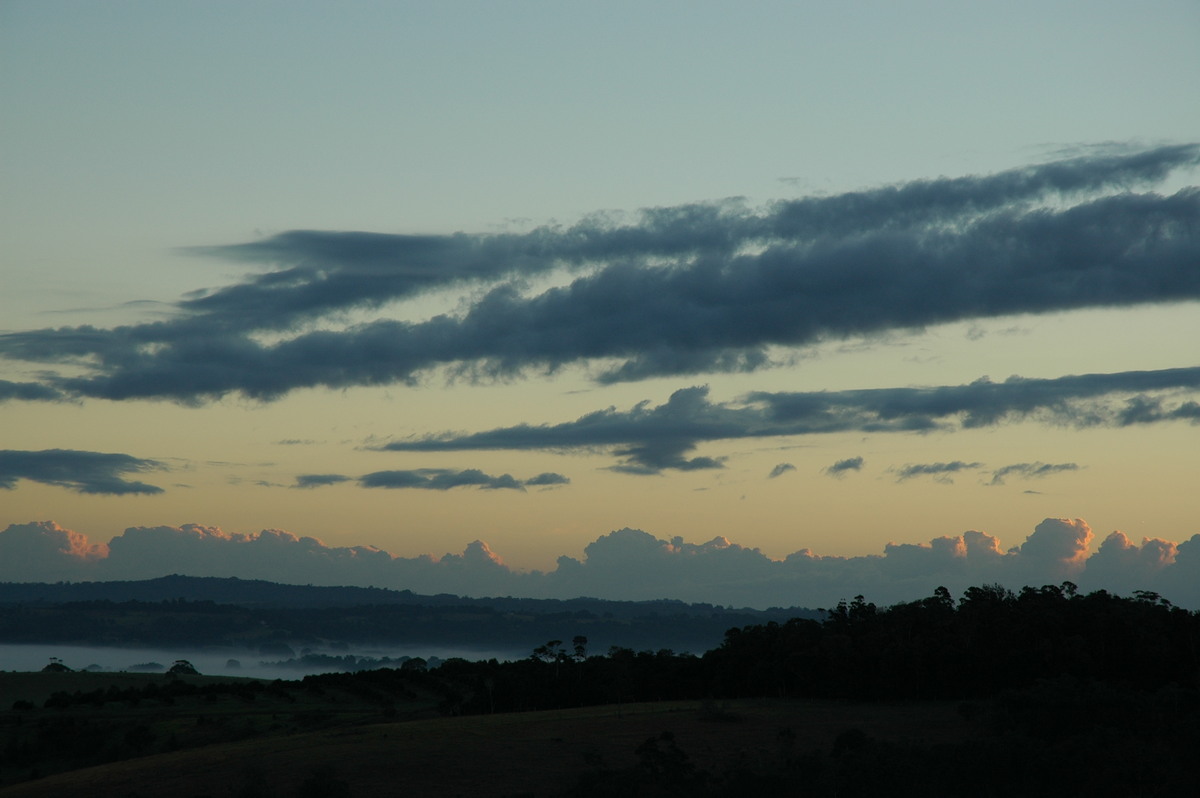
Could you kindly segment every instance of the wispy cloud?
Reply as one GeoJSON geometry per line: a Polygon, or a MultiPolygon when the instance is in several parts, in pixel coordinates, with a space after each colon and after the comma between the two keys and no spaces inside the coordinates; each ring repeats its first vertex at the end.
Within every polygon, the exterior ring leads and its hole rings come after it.
{"type": "Polygon", "coordinates": [[[812,392],[754,392],[732,402],[711,402],[708,387],[698,386],[677,390],[659,407],[644,401],[624,411],[609,407],[560,424],[519,425],[471,433],[448,433],[390,442],[379,448],[396,451],[516,450],[607,450],[620,459],[614,468],[634,474],[656,474],[668,469],[685,470],[722,467],[720,458],[689,456],[700,444],[722,440],[847,432],[898,433],[985,427],[1024,420],[1080,426],[1121,426],[1156,422],[1200,420],[1192,411],[1197,402],[1177,398],[1179,394],[1200,390],[1200,367],[1177,369],[1078,375],[1049,379],[1010,378],[998,383],[983,379],[965,385],[812,392]]]}
{"type": "Polygon", "coordinates": [[[535,487],[551,487],[570,484],[570,479],[564,475],[552,472],[545,472],[524,481],[524,486],[535,487]]]}
{"type": "Polygon", "coordinates": [[[860,471],[864,465],[864,458],[860,456],[856,456],[838,461],[823,470],[828,476],[839,477],[843,477],[847,472],[854,471],[860,471]]]}
{"type": "Polygon", "coordinates": [[[304,489],[327,486],[341,483],[351,481],[352,478],[344,475],[336,474],[305,474],[296,476],[296,483],[293,487],[304,489]]]}
{"type": "Polygon", "coordinates": [[[162,493],[164,489],[146,483],[124,479],[123,475],[166,469],[165,465],[157,461],[139,458],[127,454],[55,449],[38,451],[0,450],[0,488],[14,490],[19,479],[23,479],[67,488],[80,493],[117,495],[162,493]]]}
{"type": "Polygon", "coordinates": [[[780,463],[773,468],[768,475],[768,478],[772,479],[777,478],[788,472],[795,471],[796,467],[790,463],[780,463]]]}
{"type": "Polygon", "coordinates": [[[489,475],[477,469],[469,469],[458,471],[446,469],[419,469],[415,470],[389,470],[370,473],[359,478],[359,484],[368,488],[413,489],[446,490],[457,487],[470,486],[492,489],[522,489],[521,483],[508,474],[496,476],[489,475]]]}
{"type": "Polygon", "coordinates": [[[1053,474],[1079,470],[1080,466],[1073,462],[1054,464],[1035,462],[1033,463],[1020,463],[1008,465],[993,471],[990,484],[995,485],[1004,484],[1005,479],[1010,476],[1016,476],[1026,479],[1039,479],[1053,474]]]}
{"type": "Polygon", "coordinates": [[[961,472],[975,470],[981,467],[982,463],[976,462],[953,461],[919,464],[909,464],[893,469],[897,475],[897,481],[904,481],[923,476],[932,476],[936,481],[951,482],[951,476],[961,472]]]}
{"type": "MultiPolygon", "coordinates": [[[[253,243],[205,248],[205,254],[266,264],[269,269],[240,283],[185,298],[168,320],[106,329],[88,326],[13,332],[0,336],[0,356],[82,367],[82,376],[46,377],[40,393],[29,387],[0,389],[0,396],[30,400],[72,395],[114,399],[159,398],[196,403],[233,392],[268,400],[298,388],[411,383],[440,368],[483,377],[582,363],[594,364],[601,383],[666,375],[751,370],[770,364],[770,346],[798,347],[957,320],[1200,298],[1200,241],[1193,232],[1200,217],[1200,188],[1187,188],[1168,196],[1132,190],[1161,182],[1176,169],[1200,163],[1200,145],[1181,145],[1115,154],[1099,153],[984,176],[925,180],[839,195],[778,202],[756,209],[735,201],[647,209],[629,218],[597,216],[573,225],[505,235],[408,236],[353,232],[294,231],[253,243]],[[351,310],[385,311],[388,303],[431,291],[471,287],[461,312],[420,320],[386,318],[349,326],[338,322],[351,310]],[[555,272],[570,278],[566,284],[534,292],[527,278],[555,272]]],[[[675,465],[718,466],[684,459],[675,465]]]]}
{"type": "Polygon", "coordinates": [[[355,481],[362,488],[415,489],[446,491],[457,487],[475,487],[483,489],[500,489],[523,490],[527,487],[539,487],[548,488],[570,484],[570,479],[562,474],[545,472],[525,480],[518,480],[509,474],[495,475],[488,474],[478,469],[462,469],[425,468],[420,469],[376,471],[356,478],[339,474],[305,474],[296,476],[294,488],[309,489],[355,481]]]}
{"type": "Polygon", "coordinates": [[[425,468],[413,470],[391,470],[374,472],[361,477],[357,480],[362,487],[373,488],[447,490],[459,487],[475,487],[494,490],[499,489],[524,490],[526,485],[544,486],[558,484],[565,484],[570,481],[561,475],[544,472],[528,481],[517,480],[509,474],[491,475],[477,469],[465,469],[461,470],[425,468]]]}

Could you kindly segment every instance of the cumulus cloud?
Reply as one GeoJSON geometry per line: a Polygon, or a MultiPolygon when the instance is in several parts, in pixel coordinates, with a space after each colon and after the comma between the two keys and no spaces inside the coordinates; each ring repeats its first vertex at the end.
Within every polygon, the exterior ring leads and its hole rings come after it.
{"type": "MultiPolygon", "coordinates": [[[[396,451],[527,450],[608,450],[620,458],[614,469],[633,474],[657,474],[667,469],[688,470],[723,467],[721,458],[689,456],[701,443],[724,440],[859,431],[871,433],[949,431],[1023,421],[1080,426],[1122,426],[1130,424],[1125,409],[1153,398],[1163,407],[1179,393],[1200,390],[1200,367],[1078,375],[1047,379],[1010,378],[998,383],[984,378],[966,385],[809,392],[754,392],[731,402],[711,402],[706,385],[676,390],[663,405],[653,406],[645,400],[624,411],[609,407],[560,424],[525,424],[472,433],[444,433],[390,442],[379,448],[396,451]]],[[[1043,476],[1071,465],[1032,464],[1026,476],[1043,476]]],[[[925,465],[899,471],[901,479],[932,473],[925,465]]],[[[1183,413],[1163,413],[1156,421],[1196,420],[1183,413]]],[[[943,472],[982,467],[982,463],[958,463],[943,472]]]]}
{"type": "Polygon", "coordinates": [[[23,479],[67,488],[80,493],[118,495],[163,493],[161,488],[146,483],[124,479],[122,475],[165,469],[163,464],[153,460],[137,458],[127,454],[52,449],[38,451],[0,450],[0,489],[14,489],[18,480],[23,479]]]}
{"type": "Polygon", "coordinates": [[[1175,543],[1155,538],[1143,538],[1140,543],[1133,542],[1125,533],[1118,530],[1111,533],[1102,541],[1096,552],[1089,557],[1086,564],[1087,582],[1123,594],[1131,594],[1134,590],[1151,589],[1169,590],[1175,596],[1176,585],[1163,585],[1160,576],[1172,572],[1179,549],[1175,543]]]}
{"type": "Polygon", "coordinates": [[[1079,582],[1085,573],[1091,545],[1095,536],[1087,522],[1082,519],[1048,518],[1036,526],[1034,532],[1017,548],[1009,553],[1011,560],[1011,581],[1023,584],[1059,584],[1064,581],[1079,582]]]}
{"type": "Polygon", "coordinates": [[[840,478],[850,471],[860,471],[864,465],[864,458],[860,456],[856,456],[838,461],[823,470],[827,475],[840,478]]]}
{"type": "Polygon", "coordinates": [[[1032,463],[1018,463],[1005,466],[993,471],[990,485],[1002,485],[1007,477],[1014,475],[1026,479],[1039,479],[1054,474],[1069,471],[1077,471],[1080,467],[1075,463],[1069,463],[1050,464],[1038,462],[1032,463]]]}
{"type": "Polygon", "coordinates": [[[85,535],[66,529],[51,521],[9,525],[0,535],[0,581],[20,582],[27,581],[63,581],[84,578],[108,555],[107,546],[91,543],[85,535]]]}
{"type": "Polygon", "coordinates": [[[1113,532],[1093,551],[1094,532],[1083,519],[1044,519],[1021,544],[1005,549],[997,537],[977,530],[934,538],[926,543],[888,543],[881,555],[849,557],[821,556],[805,548],[778,560],[721,536],[699,544],[677,537],[664,540],[644,531],[626,528],[603,535],[585,547],[581,557],[561,555],[552,571],[513,570],[484,541],[473,541],[460,553],[399,557],[371,546],[335,547],[279,529],[254,534],[226,533],[218,528],[195,525],[129,528],[104,546],[49,522],[13,525],[0,532],[0,580],[17,581],[143,579],[171,573],[260,579],[303,584],[384,586],[424,593],[452,593],[470,596],[507,595],[562,598],[589,596],[622,600],[666,598],[753,607],[784,606],[830,607],[842,598],[862,594],[877,603],[888,604],[927,597],[940,585],[959,595],[969,587],[997,582],[1012,589],[1073,581],[1084,591],[1103,589],[1126,594],[1138,589],[1158,592],[1180,606],[1200,608],[1200,534],[1179,544],[1152,538],[1135,543],[1123,532],[1113,532]]]}
{"type": "Polygon", "coordinates": [[[796,470],[796,467],[790,463],[780,463],[775,466],[768,475],[768,478],[773,479],[783,475],[788,472],[796,470]]]}
{"type": "Polygon", "coordinates": [[[375,547],[330,547],[315,538],[298,536],[287,531],[270,529],[254,534],[227,533],[216,527],[188,524],[182,526],[130,527],[109,542],[107,557],[97,563],[97,579],[136,579],[148,574],[169,574],[231,576],[289,581],[301,584],[336,584],[348,578],[347,584],[358,584],[357,579],[370,579],[392,573],[388,566],[395,558],[375,547]]]}
{"type": "MultiPolygon", "coordinates": [[[[267,266],[239,283],[184,298],[167,320],[104,329],[90,326],[10,332],[0,336],[0,355],[44,364],[69,363],[82,374],[44,378],[40,397],[23,387],[23,399],[86,396],[114,399],[161,398],[194,403],[233,393],[270,400],[298,388],[412,383],[439,368],[485,377],[580,363],[594,364],[599,382],[722,371],[749,371],[769,364],[773,346],[796,347],[959,320],[1200,298],[1199,188],[1189,187],[1170,195],[1134,191],[1158,185],[1176,170],[1200,163],[1200,144],[1087,155],[983,176],[921,180],[863,191],[777,202],[755,209],[735,201],[647,209],[628,217],[596,215],[569,227],[544,227],[525,234],[421,236],[352,232],[293,231],[261,241],[202,250],[208,255],[267,266]],[[426,319],[389,318],[387,304],[432,291],[463,291],[463,310],[426,319]],[[528,278],[554,273],[567,283],[537,290],[528,278]],[[383,317],[347,325],[348,311],[370,311],[383,317]]],[[[1129,407],[1128,424],[1165,415],[1194,418],[1200,407],[1129,407]]]]}

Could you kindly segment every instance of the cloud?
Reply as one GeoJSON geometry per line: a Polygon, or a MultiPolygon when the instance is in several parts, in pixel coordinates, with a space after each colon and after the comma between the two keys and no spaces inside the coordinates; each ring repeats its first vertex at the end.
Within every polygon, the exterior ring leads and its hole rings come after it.
{"type": "Polygon", "coordinates": [[[778,477],[790,471],[795,471],[796,467],[790,463],[780,463],[775,466],[768,475],[768,478],[773,479],[778,477]]]}
{"type": "Polygon", "coordinates": [[[903,481],[922,476],[932,476],[936,481],[951,482],[950,475],[980,468],[983,463],[975,462],[954,461],[923,464],[908,464],[894,470],[897,475],[897,481],[903,481]]]}
{"type": "Polygon", "coordinates": [[[1180,606],[1200,608],[1200,535],[1180,543],[1148,538],[1136,545],[1124,532],[1113,532],[1093,551],[1094,532],[1083,519],[1053,518],[1040,522],[1022,544],[1005,549],[997,537],[977,530],[934,538],[926,543],[888,543],[881,555],[849,557],[820,556],[805,548],[778,560],[719,535],[704,543],[689,543],[681,537],[661,539],[645,531],[625,528],[601,536],[585,547],[580,557],[561,555],[552,571],[519,571],[508,566],[485,542],[475,540],[460,553],[399,557],[371,546],[335,547],[282,530],[264,530],[255,534],[226,533],[218,528],[195,525],[129,528],[105,545],[93,544],[83,535],[47,522],[13,525],[0,532],[0,580],[15,581],[148,579],[170,573],[262,579],[300,584],[384,586],[424,593],[452,593],[470,596],[507,595],[562,598],[585,596],[624,600],[665,598],[752,607],[787,606],[830,607],[842,598],[861,594],[882,605],[928,597],[940,585],[959,595],[970,586],[997,583],[1014,589],[1073,581],[1084,591],[1103,589],[1125,594],[1138,590],[1154,590],[1180,606]]]}
{"type": "Polygon", "coordinates": [[[552,472],[545,472],[525,481],[524,485],[534,487],[549,487],[570,484],[570,479],[564,475],[552,472]]]}
{"type": "Polygon", "coordinates": [[[296,476],[296,483],[293,487],[305,489],[337,484],[351,480],[352,478],[344,475],[334,474],[307,474],[296,476]]]}
{"type": "Polygon", "coordinates": [[[834,477],[843,477],[848,471],[859,471],[863,468],[864,460],[861,456],[857,456],[837,461],[832,465],[824,469],[824,473],[834,477]]]}
{"type": "Polygon", "coordinates": [[[1086,565],[1087,581],[1092,584],[1103,585],[1111,591],[1126,594],[1142,589],[1160,589],[1182,597],[1183,593],[1168,580],[1165,585],[1160,577],[1172,573],[1178,553],[1178,547],[1175,543],[1155,538],[1143,538],[1140,543],[1134,543],[1125,533],[1118,530],[1111,533],[1102,541],[1097,551],[1088,558],[1086,565]]]}
{"type": "Polygon", "coordinates": [[[178,527],[130,527],[108,543],[108,557],[96,564],[102,579],[124,579],[143,578],[145,574],[217,575],[290,581],[300,584],[357,584],[357,579],[382,577],[395,571],[387,567],[395,560],[388,554],[372,547],[330,547],[315,538],[298,536],[287,531],[270,529],[254,534],[227,533],[216,527],[188,524],[178,527]]]}
{"type": "Polygon", "coordinates": [[[835,392],[751,393],[746,400],[767,405],[775,422],[794,424],[807,432],[857,430],[874,432],[951,430],[958,427],[977,428],[1030,418],[1047,423],[1079,426],[1128,426],[1132,424],[1191,419],[1190,401],[1171,406],[1154,392],[1178,392],[1200,390],[1200,366],[1152,371],[1136,371],[1074,375],[1036,380],[1013,375],[1000,383],[984,377],[965,385],[918,388],[885,388],[835,392]],[[1149,403],[1159,409],[1151,418],[1140,412],[1131,417],[1129,407],[1142,408],[1149,403]]]}
{"type": "Polygon", "coordinates": [[[122,479],[125,474],[167,469],[159,461],[137,458],[127,454],[53,449],[40,451],[0,450],[0,489],[14,489],[18,480],[23,479],[68,488],[80,493],[118,495],[163,493],[161,488],[146,483],[122,479]]]}
{"type": "Polygon", "coordinates": [[[362,487],[369,488],[448,490],[458,487],[478,487],[484,489],[505,489],[522,490],[526,487],[552,487],[570,484],[570,479],[559,473],[545,472],[524,481],[518,480],[507,474],[497,476],[487,474],[477,469],[460,470],[427,468],[411,470],[391,470],[374,472],[355,478],[338,474],[309,474],[297,476],[293,487],[307,489],[355,481],[362,487]]]}
{"type": "Polygon", "coordinates": [[[1021,463],[1008,465],[994,470],[989,484],[996,485],[1004,484],[1005,477],[1015,475],[1027,479],[1039,479],[1056,473],[1079,470],[1079,466],[1075,463],[1048,464],[1039,462],[1033,463],[1021,463]]]}
{"type": "Polygon", "coordinates": [[[1166,420],[1188,420],[1193,422],[1200,421],[1200,403],[1189,401],[1181,403],[1173,407],[1165,406],[1162,399],[1155,397],[1137,396],[1129,399],[1121,410],[1118,417],[1121,425],[1148,424],[1166,420]]]}
{"type": "Polygon", "coordinates": [[[1040,575],[1047,582],[1056,583],[1078,577],[1085,569],[1089,546],[1094,538],[1093,531],[1084,519],[1048,519],[1040,523],[1019,549],[1023,572],[1040,575]]]}
{"type": "Polygon", "coordinates": [[[413,470],[391,470],[374,472],[361,477],[357,480],[362,487],[371,488],[446,490],[457,487],[472,486],[487,489],[506,489],[523,490],[523,483],[508,474],[496,476],[487,474],[477,469],[454,470],[425,468],[413,470]]]}
{"type": "MultiPolygon", "coordinates": [[[[645,400],[624,411],[609,407],[560,424],[523,424],[472,433],[445,433],[390,442],[379,448],[395,451],[550,450],[559,451],[606,450],[620,458],[614,469],[631,474],[657,474],[667,469],[686,470],[723,467],[721,458],[689,456],[702,443],[725,440],[860,431],[870,433],[948,431],[1024,421],[1079,426],[1120,426],[1151,421],[1142,416],[1131,422],[1126,409],[1150,404],[1175,410],[1159,412],[1154,422],[1199,421],[1186,411],[1194,402],[1172,399],[1179,393],[1200,389],[1200,366],[1165,370],[1076,375],[1050,379],[1010,378],[998,384],[985,378],[965,385],[922,388],[889,388],[843,391],[751,393],[732,402],[712,403],[706,385],[676,390],[664,405],[652,406],[645,400]]],[[[1024,476],[1038,476],[1070,466],[1064,463],[1039,474],[1032,470],[1024,476]]],[[[913,472],[900,471],[901,479],[924,473],[918,465],[913,472]]],[[[957,468],[979,468],[982,463],[961,464],[957,468]]]]}
{"type": "Polygon", "coordinates": [[[0,402],[12,400],[37,401],[54,401],[67,398],[61,391],[46,385],[38,383],[21,383],[4,380],[0,380],[0,402]]]}
{"type": "MultiPolygon", "coordinates": [[[[756,209],[735,201],[647,209],[628,217],[596,215],[569,227],[544,227],[524,234],[421,236],[352,232],[293,231],[261,241],[202,250],[206,254],[268,267],[239,283],[186,297],[167,320],[108,329],[84,326],[0,334],[0,356],[82,369],[76,376],[46,376],[41,397],[161,398],[194,404],[231,393],[272,400],[298,388],[415,383],[437,369],[483,378],[590,363],[601,383],[670,375],[753,370],[771,364],[771,347],[802,347],[956,320],[1200,299],[1199,189],[1191,186],[1170,195],[1134,193],[1200,161],[1200,144],[1115,153],[1097,153],[983,176],[921,180],[863,191],[777,202],[756,209]],[[430,291],[464,291],[462,311],[423,319],[388,317],[389,304],[430,291]],[[362,323],[346,322],[353,310],[382,316],[362,323]],[[530,278],[553,276],[560,284],[535,289],[530,278]]],[[[1195,419],[1200,406],[1129,407],[1128,424],[1165,414],[1195,419]]]]}
{"type": "Polygon", "coordinates": [[[743,413],[713,405],[707,401],[708,390],[705,386],[676,390],[664,405],[651,408],[648,402],[641,402],[625,413],[612,408],[587,414],[575,421],[562,424],[533,426],[526,424],[468,435],[447,434],[385,444],[380,449],[396,451],[427,451],[505,449],[608,449],[622,459],[613,469],[627,473],[656,474],[666,469],[687,470],[721,468],[719,459],[705,457],[689,458],[685,456],[695,447],[697,440],[718,437],[742,437],[743,413]]]}
{"type": "Polygon", "coordinates": [[[9,525],[0,535],[0,581],[22,582],[33,581],[67,581],[83,577],[108,555],[108,546],[90,543],[85,535],[66,529],[51,521],[9,525]]]}

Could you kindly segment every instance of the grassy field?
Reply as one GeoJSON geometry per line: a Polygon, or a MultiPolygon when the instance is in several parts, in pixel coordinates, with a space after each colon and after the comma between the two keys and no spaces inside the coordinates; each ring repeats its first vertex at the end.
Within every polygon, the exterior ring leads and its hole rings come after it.
{"type": "MultiPolygon", "coordinates": [[[[167,677],[160,673],[71,671],[67,672],[0,672],[0,710],[8,709],[16,701],[25,700],[39,706],[55,692],[88,692],[113,686],[120,688],[140,688],[151,683],[163,683],[167,677]]],[[[195,684],[239,682],[256,680],[233,677],[203,676],[180,676],[181,680],[195,684]]]]}
{"type": "MultiPolygon", "coordinates": [[[[927,744],[960,740],[976,731],[950,704],[863,704],[821,701],[666,702],[486,716],[429,717],[430,703],[419,695],[385,723],[376,701],[330,691],[323,693],[262,693],[253,701],[197,699],[159,706],[112,705],[3,714],[9,736],[45,717],[126,728],[149,727],[156,738],[175,733],[180,748],[12,783],[0,791],[7,798],[84,795],[196,798],[203,796],[290,796],[325,781],[326,793],[364,798],[412,794],[479,796],[552,795],[566,789],[591,769],[632,767],[638,745],[669,731],[677,747],[698,767],[718,772],[740,763],[751,768],[766,767],[785,756],[829,749],[839,734],[853,728],[879,739],[927,744]],[[304,716],[320,712],[321,728],[304,730],[304,716]]],[[[0,696],[12,696],[25,689],[51,694],[74,676],[87,677],[88,687],[97,678],[164,679],[140,674],[44,674],[55,677],[37,685],[39,674],[0,674],[0,696]]]]}
{"type": "Polygon", "coordinates": [[[322,729],[350,728],[387,719],[400,720],[437,716],[438,697],[404,680],[392,680],[379,687],[354,683],[347,685],[155,674],[70,672],[66,673],[0,673],[0,736],[0,791],[33,778],[41,778],[73,770],[236,742],[259,742],[322,729]]]}

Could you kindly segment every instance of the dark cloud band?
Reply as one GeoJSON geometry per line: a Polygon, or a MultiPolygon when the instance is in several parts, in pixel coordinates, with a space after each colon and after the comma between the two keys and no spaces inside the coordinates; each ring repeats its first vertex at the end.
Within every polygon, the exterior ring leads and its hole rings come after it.
{"type": "Polygon", "coordinates": [[[0,402],[11,400],[40,401],[54,401],[64,399],[64,395],[56,389],[37,383],[21,383],[4,380],[0,380],[0,402]]]}
{"type": "Polygon", "coordinates": [[[571,226],[511,235],[400,236],[351,232],[293,231],[264,241],[204,250],[207,254],[268,265],[269,271],[181,302],[170,320],[108,329],[82,327],[15,332],[0,336],[0,356],[85,367],[84,376],[46,380],[42,393],[10,387],[11,398],[54,399],[62,393],[113,399],[164,398],[193,403],[235,392],[267,400],[300,388],[410,383],[441,367],[476,376],[512,375],[574,363],[595,363],[602,383],[665,375],[754,370],[770,363],[769,346],[802,347],[828,340],[975,318],[1200,299],[1200,189],[1192,187],[1168,196],[1131,191],[1200,161],[1200,145],[1182,145],[1118,154],[1098,154],[979,177],[927,180],[848,194],[780,202],[755,210],[735,201],[645,210],[629,220],[597,216],[571,226]],[[389,319],[313,331],[315,321],[334,323],[349,309],[383,309],[387,302],[469,284],[485,291],[460,313],[423,320],[389,319]],[[570,277],[566,284],[530,293],[525,279],[558,271],[570,277]]]}
{"type": "Polygon", "coordinates": [[[80,493],[117,495],[138,494],[155,494],[163,492],[161,488],[146,483],[124,479],[122,475],[166,469],[161,463],[124,454],[53,449],[40,451],[0,450],[0,488],[15,489],[18,480],[23,479],[68,488],[80,493]]]}
{"type": "MultiPolygon", "coordinates": [[[[397,451],[523,450],[563,450],[606,449],[621,458],[617,468],[630,473],[658,473],[665,469],[720,467],[719,459],[686,456],[702,443],[721,440],[847,432],[917,432],[981,427],[1029,419],[1050,423],[1080,426],[1116,426],[1173,421],[1200,421],[1197,402],[1177,397],[1200,390],[1200,367],[1078,375],[1049,379],[1011,378],[1000,383],[982,379],[967,385],[842,391],[751,393],[738,402],[713,403],[705,386],[676,390],[666,403],[653,408],[645,401],[624,412],[610,407],[561,424],[520,425],[466,434],[445,434],[392,442],[381,448],[397,451]]],[[[834,465],[843,471],[854,466],[853,459],[834,465]]]]}
{"type": "Polygon", "coordinates": [[[443,469],[425,468],[421,469],[376,471],[362,476],[354,480],[348,476],[336,474],[309,474],[296,476],[295,488],[313,488],[354,481],[364,488],[413,489],[444,491],[460,487],[474,487],[493,490],[506,489],[522,491],[527,487],[551,487],[569,484],[570,479],[558,473],[546,472],[526,480],[519,480],[508,474],[492,475],[477,469],[443,469]]]}

